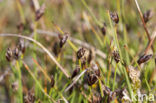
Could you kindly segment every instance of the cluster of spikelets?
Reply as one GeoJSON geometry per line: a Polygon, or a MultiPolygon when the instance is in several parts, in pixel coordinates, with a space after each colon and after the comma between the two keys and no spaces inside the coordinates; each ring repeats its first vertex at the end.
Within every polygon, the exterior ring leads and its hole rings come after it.
{"type": "MultiPolygon", "coordinates": [[[[105,86],[103,82],[100,80],[101,76],[100,67],[99,69],[98,62],[97,64],[94,60],[95,57],[94,50],[88,50],[87,48],[81,47],[76,53],[78,61],[80,62],[80,65],[77,65],[70,78],[74,80],[80,73],[80,71],[86,70],[86,71],[82,80],[79,80],[79,82],[74,84],[69,90],[70,94],[72,92],[74,88],[79,88],[81,91],[81,85],[84,85],[84,89],[86,85],[89,86],[93,87],[96,86],[96,83],[99,82],[101,83],[101,88],[103,96],[99,93],[100,92],[95,91],[95,95],[92,97],[90,102],[95,103],[101,103],[105,100],[109,103],[115,99],[117,98],[119,102],[127,101],[131,102],[129,95],[126,89],[127,88],[119,89],[112,91],[109,87],[105,86]],[[117,97],[118,95],[118,99],[117,97]]],[[[132,82],[133,89],[135,90],[139,90],[140,86],[141,88],[140,73],[140,69],[132,66],[130,65],[128,66],[124,63],[125,62],[120,60],[120,55],[118,50],[114,50],[112,54],[112,57],[115,61],[117,63],[121,62],[128,70],[127,71],[132,82]]],[[[21,39],[17,46],[14,50],[12,50],[9,48],[7,49],[6,54],[6,58],[9,62],[20,59],[21,55],[25,52],[25,47],[23,39],[22,41],[21,39]]],[[[53,47],[53,51],[56,56],[60,53],[63,47],[67,41],[69,37],[69,35],[68,33],[64,33],[64,35],[59,35],[59,42],[55,42],[53,47]]],[[[152,59],[152,54],[143,54],[145,55],[141,56],[137,62],[140,66],[143,63],[147,62],[151,57],[152,59]]],[[[32,103],[35,101],[35,97],[31,90],[24,98],[24,102],[27,103],[32,103]]],[[[43,15],[44,13],[45,5],[42,5],[40,9],[36,11],[36,21],[40,19],[43,15]]],[[[117,13],[115,12],[109,14],[113,22],[116,24],[119,22],[119,18],[117,13]]],[[[142,16],[144,17],[144,21],[147,23],[151,16],[150,15],[150,11],[148,11],[142,16]]],[[[107,28],[105,22],[103,26],[101,29],[102,34],[104,35],[106,34],[106,30],[107,28]]],[[[54,77],[52,75],[51,77],[51,81],[50,86],[53,87],[54,87],[55,83],[54,77]]],[[[12,84],[12,88],[14,88],[15,92],[18,88],[18,83],[16,82],[12,84]]],[[[21,30],[19,31],[23,30],[23,26],[25,25],[21,24],[17,27],[21,30]]]]}

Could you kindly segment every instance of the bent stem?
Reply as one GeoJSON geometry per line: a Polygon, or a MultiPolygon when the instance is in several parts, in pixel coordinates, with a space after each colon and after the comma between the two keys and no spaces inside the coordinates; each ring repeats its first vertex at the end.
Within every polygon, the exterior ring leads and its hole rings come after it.
{"type": "Polygon", "coordinates": [[[70,77],[63,67],[61,66],[50,52],[39,42],[29,37],[21,35],[13,34],[0,34],[0,36],[5,36],[9,37],[9,36],[13,37],[17,37],[25,39],[33,42],[43,49],[48,55],[53,62],[57,65],[67,78],[69,78],[70,77]]]}

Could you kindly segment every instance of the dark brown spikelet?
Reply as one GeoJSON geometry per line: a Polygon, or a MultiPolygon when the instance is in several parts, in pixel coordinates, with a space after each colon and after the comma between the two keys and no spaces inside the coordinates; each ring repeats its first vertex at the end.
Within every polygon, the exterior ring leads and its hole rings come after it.
{"type": "Polygon", "coordinates": [[[153,55],[151,54],[147,55],[143,55],[139,58],[137,62],[139,65],[143,63],[148,61],[148,60],[152,58],[153,55]]]}
{"type": "Polygon", "coordinates": [[[92,100],[92,102],[90,103],[102,103],[102,98],[99,94],[98,96],[93,95],[92,100]]]}
{"type": "Polygon", "coordinates": [[[53,46],[52,50],[56,57],[57,55],[58,57],[59,51],[60,53],[60,48],[58,42],[55,42],[53,46]]]}
{"type": "Polygon", "coordinates": [[[18,48],[23,54],[25,51],[25,47],[24,40],[20,40],[17,47],[18,47],[18,48]]]}
{"type": "Polygon", "coordinates": [[[20,33],[24,30],[24,25],[25,24],[21,23],[17,25],[17,28],[20,33]]]}
{"type": "Polygon", "coordinates": [[[84,57],[79,60],[81,60],[81,64],[82,68],[86,68],[85,67],[87,63],[86,57],[84,57]]]}
{"type": "Polygon", "coordinates": [[[106,86],[104,86],[104,90],[103,93],[104,91],[104,96],[107,97],[107,103],[112,103],[110,102],[114,100],[116,96],[116,92],[111,91],[111,89],[106,86]]]}
{"type": "Polygon", "coordinates": [[[59,36],[60,40],[60,47],[61,49],[66,42],[68,38],[68,34],[66,33],[63,37],[59,36]]]}
{"type": "Polygon", "coordinates": [[[6,53],[6,57],[7,61],[11,62],[10,61],[12,60],[12,56],[13,54],[11,49],[9,48],[8,48],[6,53]]]}
{"type": "Polygon", "coordinates": [[[13,51],[14,60],[15,58],[16,60],[19,59],[20,55],[20,52],[18,48],[16,47],[13,51]]]}
{"type": "Polygon", "coordinates": [[[103,27],[101,29],[102,34],[105,36],[106,34],[106,24],[104,23],[103,27]]]}
{"type": "Polygon", "coordinates": [[[100,77],[100,69],[99,69],[97,64],[92,64],[91,68],[92,68],[95,75],[99,77],[100,77]]]}
{"type": "Polygon", "coordinates": [[[146,24],[150,19],[152,16],[152,11],[151,10],[147,10],[143,15],[143,17],[146,24]]]}
{"type": "Polygon", "coordinates": [[[53,75],[51,77],[51,82],[50,83],[51,87],[54,87],[55,83],[55,81],[53,75]]]}
{"type": "Polygon", "coordinates": [[[89,50],[89,55],[87,60],[88,64],[90,64],[93,58],[93,55],[92,50],[89,50]]]}
{"type": "Polygon", "coordinates": [[[97,78],[95,74],[92,74],[88,73],[87,80],[89,86],[90,84],[90,86],[94,84],[97,80],[97,78]]]}
{"type": "Polygon", "coordinates": [[[73,79],[80,71],[80,67],[78,66],[76,66],[76,67],[72,74],[71,78],[73,79]]]}
{"type": "Polygon", "coordinates": [[[83,48],[80,48],[77,52],[77,58],[79,59],[83,57],[85,53],[86,50],[82,47],[83,48]]]}
{"type": "Polygon", "coordinates": [[[44,15],[45,9],[45,5],[43,4],[36,12],[36,21],[37,21],[44,15]]]}
{"type": "Polygon", "coordinates": [[[120,60],[120,56],[118,51],[113,51],[113,57],[117,64],[120,60]]]}
{"type": "Polygon", "coordinates": [[[115,90],[116,94],[119,96],[118,101],[122,102],[121,101],[121,100],[124,95],[123,93],[126,89],[124,87],[123,89],[119,89],[115,90]]]}
{"type": "Polygon", "coordinates": [[[117,13],[115,12],[112,13],[111,11],[110,15],[111,19],[117,24],[119,22],[119,18],[117,13]]]}
{"type": "Polygon", "coordinates": [[[24,103],[34,103],[35,101],[35,94],[31,91],[30,90],[26,96],[24,96],[24,103]]]}

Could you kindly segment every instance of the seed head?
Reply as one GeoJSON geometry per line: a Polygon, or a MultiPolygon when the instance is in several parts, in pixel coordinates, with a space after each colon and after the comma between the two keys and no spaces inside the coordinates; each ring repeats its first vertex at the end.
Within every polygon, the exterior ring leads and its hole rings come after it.
{"type": "Polygon", "coordinates": [[[51,84],[50,82],[52,88],[53,86],[54,88],[55,82],[53,75],[51,77],[51,84]]]}
{"type": "Polygon", "coordinates": [[[54,53],[56,57],[59,53],[60,51],[60,48],[58,42],[55,42],[53,46],[52,50],[54,53]]]}
{"type": "Polygon", "coordinates": [[[103,91],[106,98],[107,95],[108,99],[107,97],[107,103],[112,103],[110,102],[114,100],[116,96],[116,92],[111,91],[111,89],[109,87],[105,86],[103,86],[104,90],[103,91]]]}
{"type": "Polygon", "coordinates": [[[65,34],[62,38],[60,35],[60,47],[61,49],[66,42],[68,38],[68,34],[65,34]]]}
{"type": "Polygon", "coordinates": [[[101,29],[102,34],[105,36],[106,34],[106,24],[104,23],[103,27],[101,29]]]}
{"type": "Polygon", "coordinates": [[[92,68],[94,73],[99,77],[100,75],[100,69],[99,69],[97,64],[92,64],[92,68]]]}
{"type": "Polygon", "coordinates": [[[84,67],[85,67],[87,62],[86,57],[82,57],[81,60],[81,66],[84,67]]]}
{"type": "Polygon", "coordinates": [[[150,19],[152,16],[152,11],[151,10],[147,10],[143,15],[143,17],[146,24],[150,19]]]}
{"type": "Polygon", "coordinates": [[[21,23],[17,25],[17,29],[18,29],[20,33],[24,30],[24,25],[25,24],[21,23]]]}
{"type": "Polygon", "coordinates": [[[17,47],[18,47],[18,48],[23,54],[25,51],[25,47],[24,40],[20,40],[17,47]]]}
{"type": "Polygon", "coordinates": [[[139,65],[143,63],[148,61],[148,60],[152,58],[153,55],[151,54],[147,55],[142,55],[137,62],[138,62],[139,65]]]}
{"type": "Polygon", "coordinates": [[[74,78],[80,71],[80,67],[78,66],[76,66],[76,67],[72,74],[71,78],[74,78]]]}
{"type": "Polygon", "coordinates": [[[26,96],[24,96],[24,103],[34,103],[35,101],[35,94],[31,91],[30,90],[26,96]]]}
{"type": "Polygon", "coordinates": [[[77,58],[79,59],[83,57],[85,53],[86,50],[82,47],[83,48],[80,48],[77,52],[77,58]]]}
{"type": "Polygon", "coordinates": [[[97,78],[95,74],[88,73],[87,78],[88,85],[90,85],[90,86],[94,84],[97,80],[97,78]]]}
{"type": "Polygon", "coordinates": [[[119,22],[119,18],[117,13],[115,12],[111,13],[110,12],[110,16],[113,21],[117,24],[119,22]]]}
{"type": "Polygon", "coordinates": [[[120,60],[120,56],[118,51],[113,51],[113,57],[117,64],[120,60]]]}
{"type": "Polygon", "coordinates": [[[11,49],[9,48],[8,47],[6,54],[6,59],[10,62],[12,58],[12,56],[13,54],[11,49]]]}
{"type": "Polygon", "coordinates": [[[36,12],[36,21],[37,21],[44,15],[45,9],[45,5],[43,4],[36,12]]]}
{"type": "Polygon", "coordinates": [[[20,55],[20,52],[18,48],[16,47],[13,51],[14,60],[15,58],[16,60],[19,59],[20,55]]]}

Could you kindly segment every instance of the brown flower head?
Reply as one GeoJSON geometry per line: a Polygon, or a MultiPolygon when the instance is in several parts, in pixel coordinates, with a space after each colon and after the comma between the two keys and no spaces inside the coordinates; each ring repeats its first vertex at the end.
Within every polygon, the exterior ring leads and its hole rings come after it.
{"type": "Polygon", "coordinates": [[[117,24],[119,22],[119,18],[117,13],[115,12],[112,13],[111,11],[110,15],[111,19],[117,24]]]}
{"type": "Polygon", "coordinates": [[[118,51],[113,51],[113,57],[117,64],[120,60],[120,56],[118,51]]]}
{"type": "Polygon", "coordinates": [[[50,83],[51,87],[54,87],[55,83],[55,81],[53,75],[51,77],[51,82],[50,83]]]}
{"type": "Polygon", "coordinates": [[[63,37],[59,35],[60,41],[60,47],[61,49],[66,42],[68,38],[68,34],[66,33],[63,37]]]}
{"type": "Polygon", "coordinates": [[[139,65],[145,62],[146,62],[150,59],[151,59],[153,55],[151,54],[147,55],[143,55],[139,58],[137,62],[138,62],[139,65]]]}
{"type": "Polygon", "coordinates": [[[146,24],[151,18],[152,16],[152,11],[151,10],[147,10],[143,15],[143,18],[146,24]]]}
{"type": "Polygon", "coordinates": [[[11,49],[9,48],[8,47],[6,54],[6,58],[9,62],[10,61],[12,60],[12,56],[13,54],[11,49]]]}
{"type": "Polygon", "coordinates": [[[76,67],[72,74],[71,78],[74,78],[80,71],[80,67],[78,66],[76,66],[76,67]]]}
{"type": "Polygon", "coordinates": [[[85,53],[86,50],[82,47],[83,48],[80,48],[77,52],[77,58],[79,59],[83,57],[85,53]]]}

